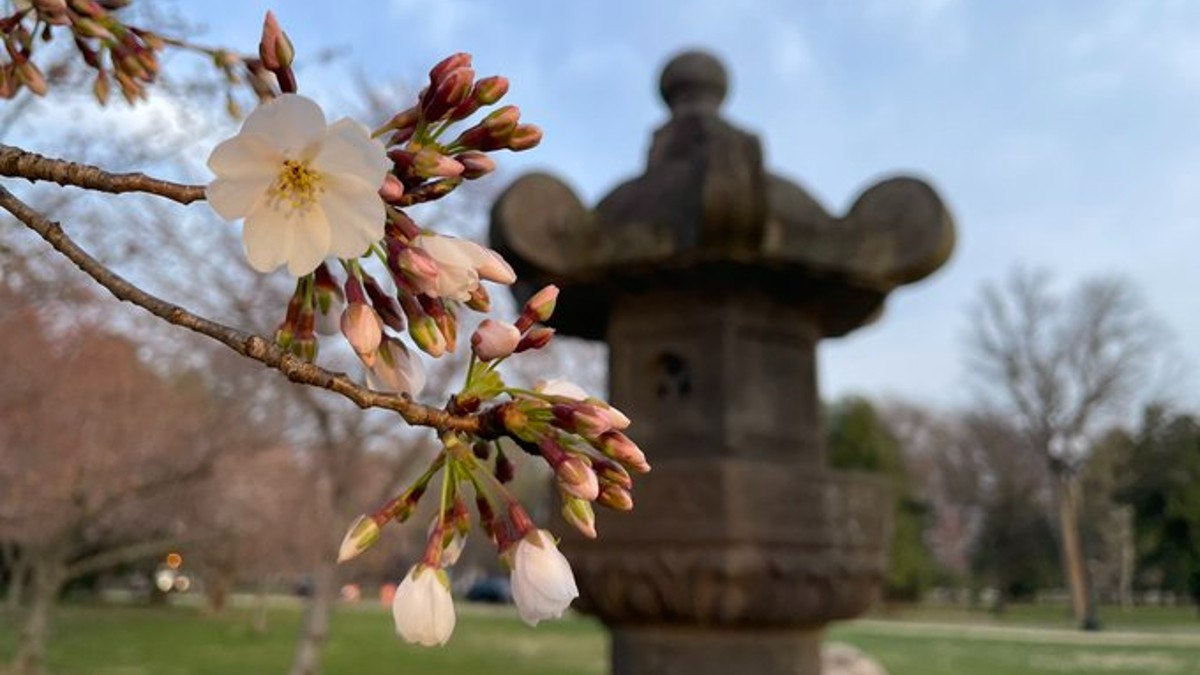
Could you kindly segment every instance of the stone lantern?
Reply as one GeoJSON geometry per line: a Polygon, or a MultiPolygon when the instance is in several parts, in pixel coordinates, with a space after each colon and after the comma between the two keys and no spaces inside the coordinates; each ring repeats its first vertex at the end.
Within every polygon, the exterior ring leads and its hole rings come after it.
{"type": "Polygon", "coordinates": [[[637,479],[633,513],[598,513],[598,541],[567,536],[564,546],[581,586],[580,607],[600,618],[612,631],[612,672],[618,675],[818,674],[822,629],[831,621],[859,616],[873,603],[885,576],[893,504],[887,485],[877,477],[834,471],[827,466],[815,362],[818,339],[841,336],[879,317],[888,292],[931,274],[947,260],[955,243],[952,219],[936,192],[921,180],[897,176],[868,188],[843,217],[833,216],[799,186],[766,172],[759,140],[720,117],[728,76],[720,63],[707,53],[691,52],[674,57],[661,74],[661,92],[672,118],[655,133],[644,174],[619,186],[589,211],[563,182],[545,174],[524,175],[503,193],[492,210],[492,243],[512,262],[523,280],[518,296],[552,281],[563,290],[553,325],[562,333],[609,343],[610,400],[635,421],[629,433],[647,453],[654,471],[637,479]]]}

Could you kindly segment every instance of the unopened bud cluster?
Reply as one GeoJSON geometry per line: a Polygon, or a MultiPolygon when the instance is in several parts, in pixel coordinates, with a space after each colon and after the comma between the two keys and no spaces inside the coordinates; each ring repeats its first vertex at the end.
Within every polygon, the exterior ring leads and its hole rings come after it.
{"type": "Polygon", "coordinates": [[[452,191],[465,180],[474,180],[492,172],[496,164],[487,152],[505,149],[519,151],[532,148],[540,142],[542,133],[538,126],[520,123],[520,110],[515,105],[504,105],[485,115],[479,121],[456,133],[450,131],[483,109],[495,105],[508,91],[508,80],[501,76],[491,76],[476,80],[470,54],[458,53],[443,60],[429,72],[429,84],[420,94],[416,104],[397,114],[376,132],[376,136],[386,138],[389,158],[394,162],[394,169],[383,197],[394,206],[405,206],[440,198],[452,191]]]}
{"type": "MultiPolygon", "coordinates": [[[[455,625],[445,569],[453,564],[472,525],[469,504],[473,503],[478,524],[511,570],[514,600],[523,619],[532,624],[561,614],[577,594],[573,574],[548,531],[538,528],[505,485],[514,479],[515,467],[498,441],[447,432],[442,438],[444,450],[409,488],[372,514],[362,516],[347,530],[339,559],[354,558],[377,540],[383,524],[408,518],[421,496],[434,492],[429,485],[436,475],[442,476],[441,501],[429,528],[425,554],[404,576],[393,609],[398,633],[408,641],[429,645],[445,643],[455,625]]],[[[563,520],[588,537],[596,537],[594,504],[625,512],[633,507],[631,474],[651,470],[641,449],[623,433],[631,421],[620,411],[566,380],[543,381],[530,390],[508,387],[496,367],[511,354],[547,345],[553,331],[541,324],[551,317],[559,290],[550,285],[532,296],[513,323],[485,320],[472,337],[473,356],[466,385],[449,406],[454,413],[472,413],[495,400],[483,413],[493,436],[510,438],[518,448],[544,460],[554,473],[561,498],[563,520]]]]}
{"type": "Polygon", "coordinates": [[[37,44],[51,40],[59,28],[70,33],[77,51],[87,66],[97,71],[92,91],[101,105],[108,100],[114,81],[126,100],[131,103],[145,97],[145,86],[155,80],[160,68],[159,55],[165,44],[162,38],[153,32],[125,24],[114,12],[129,4],[130,0],[34,0],[0,20],[0,33],[3,37],[8,60],[0,66],[0,97],[11,98],[24,88],[39,96],[45,94],[49,86],[46,77],[33,59],[37,44]]]}

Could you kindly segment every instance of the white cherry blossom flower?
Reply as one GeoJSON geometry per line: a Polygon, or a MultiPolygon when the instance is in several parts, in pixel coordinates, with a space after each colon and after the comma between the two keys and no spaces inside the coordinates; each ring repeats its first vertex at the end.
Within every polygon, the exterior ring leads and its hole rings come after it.
{"type": "Polygon", "coordinates": [[[523,621],[532,626],[544,619],[560,617],[578,593],[573,573],[568,562],[558,549],[552,535],[547,530],[532,530],[517,544],[512,555],[511,588],[514,602],[523,621]]]}
{"type": "Polygon", "coordinates": [[[435,293],[437,297],[462,301],[469,300],[472,291],[478,287],[481,279],[508,285],[515,281],[516,276],[511,267],[499,254],[470,240],[435,234],[427,233],[414,237],[412,246],[422,249],[437,263],[438,271],[435,293]]]}
{"type": "Polygon", "coordinates": [[[205,192],[211,207],[226,220],[245,219],[243,238],[249,264],[260,272],[269,272],[284,264],[293,276],[303,276],[313,271],[329,255],[345,258],[359,257],[384,234],[385,206],[378,192],[391,165],[382,144],[370,138],[370,132],[361,124],[345,118],[327,126],[324,113],[313,100],[294,94],[285,94],[256,108],[247,118],[238,134],[215,147],[207,163],[216,176],[205,192]]]}
{"type": "Polygon", "coordinates": [[[406,641],[426,646],[443,645],[448,641],[455,627],[456,619],[447,575],[443,570],[415,564],[410,570],[398,587],[394,596],[392,610],[397,634],[406,641]]]}

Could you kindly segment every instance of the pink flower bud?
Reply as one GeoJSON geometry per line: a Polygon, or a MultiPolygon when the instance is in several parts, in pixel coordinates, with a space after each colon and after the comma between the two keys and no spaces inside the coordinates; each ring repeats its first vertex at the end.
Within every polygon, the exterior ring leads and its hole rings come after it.
{"type": "Polygon", "coordinates": [[[556,302],[560,292],[558,287],[552,284],[546,286],[533,295],[524,305],[522,311],[522,316],[527,316],[531,322],[546,322],[552,315],[556,307],[556,302]]]}
{"type": "Polygon", "coordinates": [[[383,337],[383,323],[373,308],[366,304],[360,303],[351,303],[341,315],[341,331],[359,358],[369,367],[374,364],[375,356],[383,337]]]}
{"type": "Polygon", "coordinates": [[[452,71],[459,68],[470,67],[472,60],[471,54],[460,52],[447,57],[437,64],[430,70],[429,74],[431,86],[436,86],[452,71]]]}
{"type": "Polygon", "coordinates": [[[449,72],[435,85],[431,87],[423,98],[422,113],[424,119],[428,122],[442,119],[446,113],[467,101],[471,93],[475,73],[470,67],[459,67],[449,72]]]}
{"type": "Polygon", "coordinates": [[[492,172],[496,166],[495,162],[487,154],[477,151],[469,151],[457,154],[454,158],[465,168],[462,174],[463,178],[470,180],[479,178],[492,172]]]}
{"type": "Polygon", "coordinates": [[[464,170],[464,166],[456,160],[446,156],[431,148],[422,148],[413,158],[412,168],[417,175],[424,178],[447,177],[455,177],[461,175],[464,170]]]}
{"type": "Polygon", "coordinates": [[[388,173],[385,177],[384,182],[379,192],[380,197],[386,202],[390,204],[395,204],[399,202],[404,194],[404,188],[403,184],[394,174],[388,173]]]}
{"type": "Polygon", "coordinates": [[[489,361],[511,355],[521,338],[520,332],[511,324],[486,318],[471,337],[472,350],[481,361],[489,361]]]}
{"type": "Polygon", "coordinates": [[[385,337],[380,346],[374,363],[367,371],[367,382],[371,388],[381,392],[400,393],[415,396],[423,389],[426,379],[424,367],[419,357],[413,355],[397,340],[385,337]]]}
{"type": "Polygon", "coordinates": [[[590,502],[564,493],[562,497],[563,504],[561,512],[565,520],[588,538],[596,538],[597,534],[595,527],[595,514],[590,502]]]}
{"type": "Polygon", "coordinates": [[[607,416],[598,407],[584,403],[571,403],[569,404],[555,404],[552,408],[555,419],[555,425],[566,431],[590,438],[596,438],[610,430],[612,426],[607,416]]]}
{"type": "Polygon", "coordinates": [[[583,456],[569,455],[555,468],[555,474],[561,488],[568,493],[580,499],[591,501],[595,500],[599,494],[599,483],[596,474],[583,456]]]}
{"type": "Polygon", "coordinates": [[[481,247],[483,254],[477,260],[476,270],[480,278],[486,280],[506,285],[510,285],[516,281],[516,275],[513,269],[501,255],[492,249],[481,247]]]}
{"type": "Polygon", "coordinates": [[[529,124],[524,124],[518,126],[509,136],[507,147],[511,150],[515,152],[527,150],[537,146],[541,142],[543,135],[541,128],[535,125],[529,124]]]}
{"type": "Polygon", "coordinates": [[[481,105],[492,105],[502,98],[507,92],[509,87],[509,83],[508,79],[502,76],[490,76],[477,81],[474,86],[472,93],[472,98],[481,105]]]}
{"type": "Polygon", "coordinates": [[[265,68],[272,71],[277,71],[291,66],[294,59],[294,48],[287,36],[282,30],[272,12],[268,11],[265,17],[259,49],[260,60],[265,68]]]}
{"type": "Polygon", "coordinates": [[[628,511],[633,509],[633,501],[630,492],[624,488],[613,484],[606,484],[600,491],[596,501],[602,505],[618,511],[628,511]]]}
{"type": "Polygon", "coordinates": [[[607,431],[599,436],[595,444],[604,454],[625,466],[640,473],[649,472],[650,467],[642,450],[627,436],[619,431],[607,431]]]}
{"type": "Polygon", "coordinates": [[[470,297],[466,303],[469,308],[477,312],[486,313],[490,310],[490,297],[486,289],[481,285],[474,287],[470,292],[470,297]]]}
{"type": "Polygon", "coordinates": [[[392,272],[399,282],[409,286],[418,293],[431,294],[436,293],[439,286],[439,265],[425,250],[404,244],[392,238],[388,243],[388,262],[392,272]]]}
{"type": "Polygon", "coordinates": [[[529,350],[534,350],[543,348],[550,343],[555,333],[554,329],[543,326],[534,326],[524,335],[514,351],[516,353],[520,353],[529,350]]]}
{"type": "Polygon", "coordinates": [[[619,465],[605,459],[598,459],[593,459],[593,468],[597,473],[599,479],[602,485],[610,483],[623,487],[628,490],[632,489],[633,484],[632,479],[627,471],[619,465]]]}
{"type": "Polygon", "coordinates": [[[409,322],[409,335],[418,347],[435,358],[441,357],[446,351],[447,344],[444,336],[437,323],[432,317],[422,316],[409,322]]]}

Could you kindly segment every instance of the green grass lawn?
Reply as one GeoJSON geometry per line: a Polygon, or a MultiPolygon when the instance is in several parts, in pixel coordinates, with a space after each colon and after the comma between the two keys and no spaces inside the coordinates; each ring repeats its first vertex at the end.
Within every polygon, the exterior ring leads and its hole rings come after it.
{"type": "MultiPolygon", "coordinates": [[[[1070,630],[1070,623],[1059,609],[1019,608],[998,620],[985,613],[921,609],[878,613],[874,618],[834,627],[828,637],[850,643],[874,655],[895,675],[1034,675],[1067,673],[1113,675],[1160,673],[1200,675],[1200,624],[1189,610],[1147,608],[1128,614],[1107,613],[1110,630],[1089,635],[1070,630]]],[[[299,612],[291,606],[272,608],[267,634],[252,633],[249,610],[236,609],[220,617],[204,616],[193,608],[66,605],[57,612],[49,656],[50,671],[58,675],[254,675],[286,672],[299,620],[299,612]]],[[[389,613],[365,602],[338,612],[325,660],[326,673],[364,675],[489,673],[598,675],[607,671],[607,638],[597,622],[580,617],[544,623],[536,631],[523,626],[510,609],[460,605],[457,631],[447,647],[430,649],[408,646],[394,637],[389,613]]],[[[0,664],[11,658],[19,625],[14,616],[0,616],[0,664]]]]}

